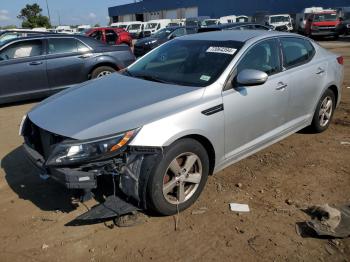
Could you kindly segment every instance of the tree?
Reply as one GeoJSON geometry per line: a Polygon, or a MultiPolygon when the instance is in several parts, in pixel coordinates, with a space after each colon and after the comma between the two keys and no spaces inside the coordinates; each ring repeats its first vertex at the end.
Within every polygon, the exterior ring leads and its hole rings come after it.
{"type": "Polygon", "coordinates": [[[36,3],[31,5],[27,4],[20,12],[20,14],[16,17],[18,18],[22,20],[23,20],[22,25],[23,28],[30,28],[41,27],[50,28],[51,26],[50,22],[48,17],[41,14],[42,10],[40,6],[36,3]]]}
{"type": "Polygon", "coordinates": [[[15,25],[6,25],[8,26],[4,26],[0,27],[0,29],[6,30],[9,29],[15,29],[18,27],[15,25]]]}

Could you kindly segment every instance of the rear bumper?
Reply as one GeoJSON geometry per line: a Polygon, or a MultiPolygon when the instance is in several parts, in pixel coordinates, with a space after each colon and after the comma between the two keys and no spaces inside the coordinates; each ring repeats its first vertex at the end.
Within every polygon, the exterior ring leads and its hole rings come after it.
{"type": "Polygon", "coordinates": [[[39,153],[24,143],[23,147],[27,157],[32,164],[40,171],[40,175],[47,175],[64,186],[69,189],[93,189],[97,187],[97,175],[92,172],[86,172],[75,169],[67,168],[60,168],[46,167],[44,157],[39,153]]]}

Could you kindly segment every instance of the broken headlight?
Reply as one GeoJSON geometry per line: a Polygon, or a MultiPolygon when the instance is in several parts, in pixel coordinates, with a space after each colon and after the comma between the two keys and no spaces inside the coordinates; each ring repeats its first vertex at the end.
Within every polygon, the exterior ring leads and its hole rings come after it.
{"type": "Polygon", "coordinates": [[[74,141],[64,142],[59,144],[55,146],[47,162],[47,166],[56,166],[69,165],[97,160],[105,159],[113,157],[121,152],[130,141],[134,138],[137,133],[138,129],[135,129],[124,133],[118,134],[114,136],[92,140],[82,141],[74,141]]]}

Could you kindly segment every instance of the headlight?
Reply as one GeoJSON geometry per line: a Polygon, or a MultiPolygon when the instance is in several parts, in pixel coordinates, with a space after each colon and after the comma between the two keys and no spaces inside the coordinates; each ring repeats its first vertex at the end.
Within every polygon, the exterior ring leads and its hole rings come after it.
{"type": "Polygon", "coordinates": [[[58,166],[75,164],[83,162],[105,159],[112,157],[120,153],[125,147],[135,136],[137,133],[138,129],[127,131],[127,132],[116,135],[112,137],[97,139],[96,140],[82,141],[64,142],[55,146],[47,162],[47,166],[58,166]]]}

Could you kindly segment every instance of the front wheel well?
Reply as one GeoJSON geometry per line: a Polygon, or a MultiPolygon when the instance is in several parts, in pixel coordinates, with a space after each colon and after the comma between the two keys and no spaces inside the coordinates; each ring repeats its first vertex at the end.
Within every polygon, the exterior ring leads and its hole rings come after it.
{"type": "Polygon", "coordinates": [[[205,149],[208,155],[209,161],[209,175],[212,175],[215,167],[215,151],[213,146],[211,142],[205,137],[201,135],[193,134],[194,135],[189,135],[181,138],[179,139],[178,140],[186,138],[190,138],[195,140],[202,144],[202,145],[205,149]]]}
{"type": "Polygon", "coordinates": [[[94,70],[100,67],[107,66],[112,68],[116,70],[116,71],[120,71],[121,69],[115,64],[108,62],[103,62],[105,63],[100,63],[94,66],[90,71],[88,75],[88,79],[90,80],[93,72],[94,70]]]}

